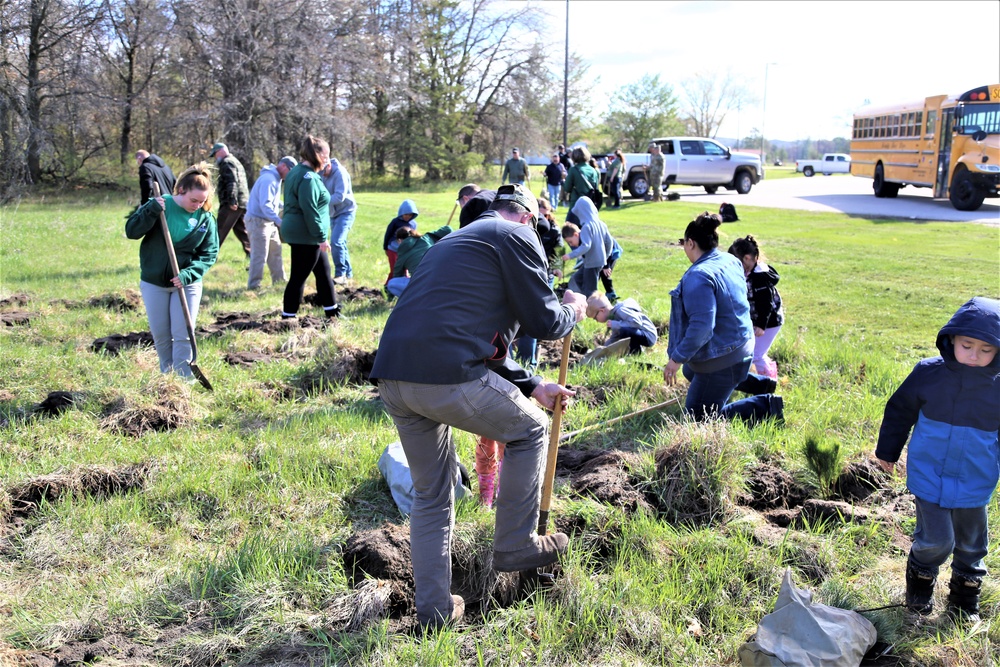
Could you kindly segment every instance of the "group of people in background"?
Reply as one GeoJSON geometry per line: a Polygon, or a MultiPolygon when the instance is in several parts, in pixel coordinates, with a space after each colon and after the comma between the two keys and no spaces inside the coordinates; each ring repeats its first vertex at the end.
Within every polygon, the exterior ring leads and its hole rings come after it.
{"type": "MultiPolygon", "coordinates": [[[[538,406],[552,409],[575,392],[537,375],[537,341],[562,339],[586,316],[609,328],[608,343],[628,338],[630,355],[657,344],[657,329],[635,299],[619,300],[611,276],[622,251],[591,197],[602,178],[586,148],[560,148],[545,167],[546,192],[538,198],[526,188],[531,172],[516,147],[504,167],[497,191],[469,184],[458,191],[459,227],[417,232],[417,203],[406,198],[384,231],[383,248],[389,262],[386,295],[399,299],[384,326],[371,376],[396,427],[410,467],[414,491],[410,532],[418,620],[427,628],[454,623],[463,616],[464,600],[451,592],[451,544],[458,465],[451,427],[475,434],[480,500],[496,510],[493,564],[500,572],[528,570],[554,563],[569,545],[565,533],[536,534],[548,419],[538,406]],[[561,301],[553,289],[571,259],[577,262],[561,301]],[[556,222],[554,213],[563,202],[569,207],[564,225],[556,222]]],[[[264,167],[250,191],[242,167],[221,142],[210,149],[218,168],[219,220],[212,215],[213,182],[207,164],[193,165],[176,178],[160,157],[137,152],[142,202],[126,221],[126,235],[140,243],[140,287],[162,372],[190,376],[191,345],[178,300],[184,298],[194,318],[200,302],[203,278],[231,230],[250,259],[248,288],[258,288],[267,265],[274,285],[285,283],[281,317],[296,317],[307,278],[314,275],[320,303],[328,317],[341,316],[334,285],[353,276],[346,241],[357,211],[349,175],[322,139],[310,136],[300,146],[298,161],[290,155],[264,167]],[[291,267],[287,279],[280,260],[282,241],[291,247],[291,267]],[[168,258],[176,253],[177,274],[168,258]]],[[[977,297],[966,304],[941,331],[937,343],[942,356],[921,362],[888,402],[875,454],[884,469],[892,470],[909,438],[909,486],[918,499],[916,529],[906,571],[906,606],[919,614],[930,614],[939,567],[953,555],[949,611],[977,619],[987,544],[986,507],[998,480],[1000,302],[977,297]]],[[[720,215],[706,212],[689,222],[678,242],[690,264],[672,291],[664,382],[673,385],[680,371],[688,380],[684,412],[693,419],[739,419],[751,424],[784,418],[784,401],[777,391],[778,366],[768,353],[785,320],[777,269],[766,261],[754,235],[741,236],[724,253],[719,246],[720,215]],[[730,402],[737,390],[748,396],[730,402]]],[[[626,164],[617,150],[606,175],[613,208],[619,206],[626,164]]],[[[657,149],[651,145],[650,180],[659,199],[657,149]]]]}

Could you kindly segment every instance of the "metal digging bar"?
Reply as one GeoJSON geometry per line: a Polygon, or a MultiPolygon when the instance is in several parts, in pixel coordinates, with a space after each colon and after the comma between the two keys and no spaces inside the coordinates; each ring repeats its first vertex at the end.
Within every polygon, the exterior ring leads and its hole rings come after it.
{"type": "MultiPolygon", "coordinates": [[[[197,348],[194,327],[186,296],[185,286],[182,284],[179,290],[180,301],[183,314],[192,349],[192,357],[189,363],[189,367],[202,386],[209,391],[213,391],[212,385],[197,364],[197,348]]],[[[161,211],[160,216],[161,229],[164,237],[173,275],[179,278],[180,272],[179,267],[164,211],[161,211]]],[[[154,196],[160,197],[159,185],[154,183],[154,196]]]]}

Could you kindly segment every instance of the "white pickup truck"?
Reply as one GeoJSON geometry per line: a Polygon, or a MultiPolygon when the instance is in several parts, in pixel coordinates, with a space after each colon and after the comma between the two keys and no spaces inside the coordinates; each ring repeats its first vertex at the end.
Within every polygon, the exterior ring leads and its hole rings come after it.
{"type": "MultiPolygon", "coordinates": [[[[706,192],[713,194],[721,187],[745,194],[765,176],[759,156],[755,154],[735,152],[712,139],[695,137],[668,137],[651,139],[650,143],[655,143],[660,146],[664,159],[663,190],[667,189],[671,184],[703,186],[706,192]]],[[[625,153],[628,172],[624,185],[633,197],[643,198],[649,190],[645,168],[649,163],[650,153],[625,153]]]]}
{"type": "Polygon", "coordinates": [[[850,155],[839,153],[826,153],[821,160],[796,160],[796,171],[802,173],[807,177],[811,177],[816,173],[821,173],[828,175],[835,173],[850,173],[851,159],[850,155]]]}

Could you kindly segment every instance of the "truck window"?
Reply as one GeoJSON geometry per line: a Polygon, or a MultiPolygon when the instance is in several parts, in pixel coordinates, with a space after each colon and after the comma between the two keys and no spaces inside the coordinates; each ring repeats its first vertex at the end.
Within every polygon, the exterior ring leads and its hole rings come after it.
{"type": "Polygon", "coordinates": [[[680,146],[681,152],[685,155],[703,155],[702,141],[684,140],[680,140],[680,146]]]}
{"type": "Polygon", "coordinates": [[[836,161],[840,162],[844,162],[846,161],[846,157],[842,155],[838,155],[837,157],[836,155],[836,161]]]}
{"type": "Polygon", "coordinates": [[[673,141],[666,141],[661,144],[661,153],[665,155],[669,154],[673,154],[675,153],[673,141]]]}
{"type": "Polygon", "coordinates": [[[831,155],[827,155],[826,157],[825,155],[825,161],[833,161],[835,160],[835,156],[831,155]]]}
{"type": "Polygon", "coordinates": [[[713,142],[705,141],[706,142],[701,142],[703,146],[704,155],[719,156],[725,156],[725,151],[722,146],[713,142]]]}

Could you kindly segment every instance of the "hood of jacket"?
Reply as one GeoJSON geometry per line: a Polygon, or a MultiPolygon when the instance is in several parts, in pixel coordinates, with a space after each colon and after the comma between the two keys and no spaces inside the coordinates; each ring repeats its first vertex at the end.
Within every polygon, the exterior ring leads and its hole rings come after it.
{"type": "Polygon", "coordinates": [[[152,154],[143,160],[144,165],[148,163],[150,165],[163,168],[167,165],[165,163],[158,155],[152,154]]]}
{"type": "Polygon", "coordinates": [[[580,220],[579,226],[582,228],[586,224],[591,223],[599,219],[598,212],[592,200],[588,197],[580,197],[573,206],[572,211],[580,220]]]}
{"type": "MultiPolygon", "coordinates": [[[[963,305],[940,331],[936,341],[937,347],[945,361],[955,361],[954,348],[951,338],[956,335],[960,335],[978,339],[1000,349],[1000,301],[984,297],[974,297],[963,305]]],[[[995,372],[1000,371],[1000,354],[997,354],[988,367],[995,372]]]]}
{"type": "Polygon", "coordinates": [[[271,175],[277,179],[281,181],[276,165],[272,164],[269,164],[262,167],[258,178],[263,177],[267,175],[271,175]]]}
{"type": "Polygon", "coordinates": [[[397,217],[407,214],[411,214],[416,218],[419,214],[417,207],[414,201],[410,199],[405,199],[400,205],[398,210],[397,217]]]}

